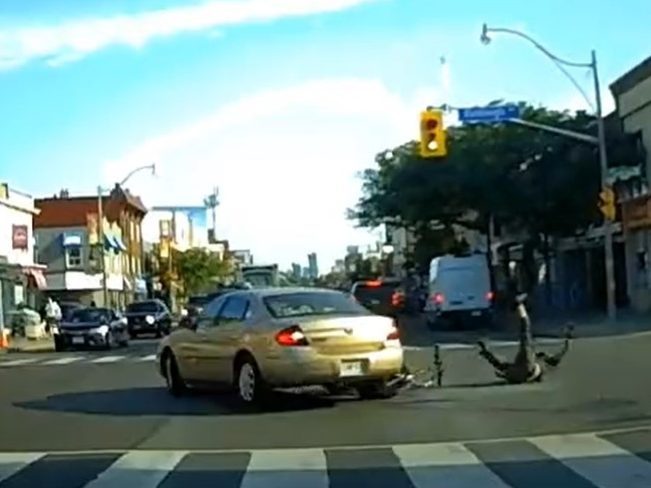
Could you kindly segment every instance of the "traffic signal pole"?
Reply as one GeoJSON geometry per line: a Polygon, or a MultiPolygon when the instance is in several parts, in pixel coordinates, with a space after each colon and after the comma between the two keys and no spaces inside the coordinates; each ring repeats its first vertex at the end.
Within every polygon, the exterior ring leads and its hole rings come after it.
{"type": "MultiPolygon", "coordinates": [[[[489,28],[485,23],[482,28],[481,39],[482,43],[487,44],[491,42],[490,33],[502,33],[516,36],[525,40],[531,44],[553,62],[581,93],[591,106],[592,104],[589,98],[577,82],[564,67],[587,68],[592,70],[595,94],[595,114],[598,126],[597,144],[599,149],[599,156],[602,191],[609,191],[608,163],[605,130],[602,109],[602,103],[596,54],[595,50],[591,50],[591,59],[589,63],[568,61],[555,55],[534,39],[528,35],[515,29],[503,28],[489,28]]],[[[607,298],[607,315],[610,320],[616,320],[617,314],[615,296],[616,286],[615,281],[613,248],[613,231],[612,220],[605,214],[602,228],[604,235],[604,257],[607,298]]]]}
{"type": "MultiPolygon", "coordinates": [[[[604,250],[607,296],[607,306],[608,318],[612,320],[616,320],[617,311],[616,306],[614,261],[613,244],[613,229],[612,222],[608,216],[604,216],[603,226],[604,236],[604,250]]],[[[605,128],[602,111],[602,104],[597,64],[596,53],[593,49],[591,55],[591,67],[594,78],[594,86],[596,102],[596,113],[598,128],[598,139],[602,190],[607,190],[609,186],[607,153],[606,142],[605,128]]]]}

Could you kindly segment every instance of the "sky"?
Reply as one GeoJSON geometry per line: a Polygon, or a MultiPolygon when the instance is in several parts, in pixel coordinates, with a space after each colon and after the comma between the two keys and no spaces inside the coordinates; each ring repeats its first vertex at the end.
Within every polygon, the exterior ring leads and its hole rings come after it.
{"type": "MultiPolygon", "coordinates": [[[[0,13],[0,180],[39,197],[49,196],[66,187],[73,196],[94,193],[98,185],[109,188],[139,166],[156,163],[156,176],[142,170],[125,184],[149,206],[198,205],[218,186],[217,234],[238,249],[251,249],[257,261],[306,264],[308,252],[317,252],[322,270],[328,268],[351,244],[366,245],[379,239],[379,233],[356,228],[344,215],[361,195],[360,171],[374,165],[374,154],[417,137],[419,111],[428,105],[477,106],[496,99],[544,104],[559,109],[590,109],[579,92],[548,59],[521,38],[497,34],[489,45],[480,44],[481,26],[510,27],[528,33],[558,55],[574,61],[589,61],[591,48],[597,51],[605,109],[614,107],[607,85],[651,54],[651,38],[648,34],[649,0],[536,0],[459,0],[451,3],[426,0],[93,0],[1,0],[0,13]]],[[[589,71],[581,68],[570,70],[580,85],[591,97],[594,93],[589,71]]]]}

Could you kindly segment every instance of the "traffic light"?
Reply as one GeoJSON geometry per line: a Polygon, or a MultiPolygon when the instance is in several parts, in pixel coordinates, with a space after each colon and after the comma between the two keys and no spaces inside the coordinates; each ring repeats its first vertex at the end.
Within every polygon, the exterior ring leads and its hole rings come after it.
{"type": "Polygon", "coordinates": [[[599,194],[599,202],[598,206],[603,215],[606,220],[614,221],[616,217],[616,212],[615,193],[611,187],[606,186],[599,194]]]}
{"type": "Polygon", "coordinates": [[[429,109],[422,112],[420,116],[420,156],[424,158],[430,158],[443,157],[447,155],[446,134],[443,122],[443,112],[439,110],[433,110],[429,109]]]}

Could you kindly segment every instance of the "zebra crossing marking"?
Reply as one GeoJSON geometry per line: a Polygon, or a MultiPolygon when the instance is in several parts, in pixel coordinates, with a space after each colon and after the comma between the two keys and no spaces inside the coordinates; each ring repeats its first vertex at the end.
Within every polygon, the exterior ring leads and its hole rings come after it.
{"type": "Polygon", "coordinates": [[[269,450],[253,451],[246,471],[239,488],[328,488],[329,484],[326,458],[323,449],[293,449],[289,450],[269,450]]]}
{"type": "Polygon", "coordinates": [[[29,465],[44,456],[44,453],[0,453],[0,483],[9,478],[29,465]]]}
{"type": "Polygon", "coordinates": [[[40,359],[34,358],[27,358],[25,359],[20,359],[5,361],[0,361],[0,367],[4,366],[8,367],[25,365],[37,362],[40,359]]]}
{"type": "Polygon", "coordinates": [[[65,365],[84,360],[86,358],[83,356],[69,356],[60,358],[57,359],[49,360],[39,363],[43,365],[65,365]]]}
{"type": "Polygon", "coordinates": [[[96,364],[101,364],[117,362],[122,360],[126,358],[128,356],[120,355],[111,355],[107,356],[103,356],[96,359],[91,360],[90,362],[96,364]]]}
{"type": "MultiPolygon", "coordinates": [[[[229,479],[223,485],[244,488],[334,488],[353,486],[345,483],[357,480],[359,486],[365,485],[418,488],[522,488],[532,486],[554,486],[555,475],[563,474],[565,482],[562,488],[648,488],[651,484],[651,463],[621,446],[622,440],[606,440],[603,432],[527,437],[508,440],[487,440],[483,442],[450,442],[367,447],[350,446],[346,449],[332,448],[245,450],[172,450],[85,451],[46,453],[0,453],[0,486],[23,486],[26,481],[38,479],[30,470],[43,473],[43,464],[58,459],[72,459],[102,452],[110,461],[87,475],[83,488],[121,488],[125,486],[137,486],[143,488],[191,488],[209,486],[222,486],[217,480],[229,479]]],[[[651,428],[643,428],[651,446],[651,428]]],[[[621,434],[642,430],[638,428],[617,431],[621,434]]],[[[57,486],[57,479],[48,481],[57,486]]]]}
{"type": "Polygon", "coordinates": [[[529,440],[530,442],[551,457],[560,461],[574,471],[600,488],[646,488],[651,487],[651,464],[612,443],[593,434],[577,434],[573,435],[560,435],[543,437],[529,440]]]}
{"type": "Polygon", "coordinates": [[[156,488],[187,454],[189,451],[130,451],[119,458],[106,470],[94,480],[87,484],[84,488],[123,488],[127,486],[136,486],[140,488],[156,488]]]}
{"type": "Polygon", "coordinates": [[[406,445],[392,447],[394,452],[405,469],[411,481],[416,488],[427,488],[437,486],[445,486],[449,488],[479,487],[484,488],[511,488],[482,463],[480,459],[468,449],[460,443],[446,443],[444,444],[406,445]]]}

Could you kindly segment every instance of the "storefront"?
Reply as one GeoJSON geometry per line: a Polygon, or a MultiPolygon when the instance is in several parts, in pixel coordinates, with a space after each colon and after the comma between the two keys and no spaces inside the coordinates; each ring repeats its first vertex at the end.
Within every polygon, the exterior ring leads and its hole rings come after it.
{"type": "Polygon", "coordinates": [[[651,253],[651,195],[644,195],[622,202],[622,214],[626,245],[626,254],[629,295],[632,307],[636,310],[645,312],[651,310],[651,263],[649,262],[651,253]]]}
{"type": "Polygon", "coordinates": [[[47,286],[43,272],[45,267],[34,262],[33,216],[39,212],[34,206],[33,198],[29,195],[9,188],[8,184],[0,184],[0,327],[9,326],[12,313],[20,303],[35,309],[39,306],[42,292],[47,286]]]}

